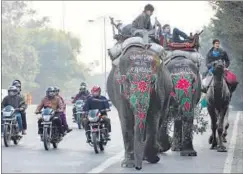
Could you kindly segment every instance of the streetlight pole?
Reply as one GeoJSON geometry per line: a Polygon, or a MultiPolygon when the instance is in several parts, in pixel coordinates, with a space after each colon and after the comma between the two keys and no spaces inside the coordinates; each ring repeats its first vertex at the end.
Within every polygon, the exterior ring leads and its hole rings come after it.
{"type": "Polygon", "coordinates": [[[103,22],[104,26],[104,69],[105,73],[104,71],[105,79],[105,97],[107,93],[107,83],[106,85],[107,79],[106,69],[107,55],[107,48],[105,47],[107,47],[106,43],[107,45],[106,38],[106,19],[104,16],[103,20],[104,24],[103,22]]]}
{"type": "MultiPolygon", "coordinates": [[[[102,16],[97,18],[100,19],[100,18],[103,19],[103,33],[104,31],[103,36],[104,42],[103,40],[104,48],[103,54],[104,58],[104,72],[105,88],[105,97],[106,95],[107,88],[106,86],[107,76],[106,71],[107,67],[106,69],[107,65],[106,67],[107,57],[107,52],[106,48],[107,50],[107,46],[106,31],[106,16],[102,16]]],[[[88,22],[95,22],[95,20],[88,20],[88,22]]],[[[102,61],[102,71],[103,69],[103,59],[102,61]]]]}

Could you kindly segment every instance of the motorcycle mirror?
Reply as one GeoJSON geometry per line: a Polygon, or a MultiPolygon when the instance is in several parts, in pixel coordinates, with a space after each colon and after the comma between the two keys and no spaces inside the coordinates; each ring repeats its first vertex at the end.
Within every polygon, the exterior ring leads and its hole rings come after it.
{"type": "Polygon", "coordinates": [[[74,99],[74,97],[71,97],[71,99],[74,99]]]}

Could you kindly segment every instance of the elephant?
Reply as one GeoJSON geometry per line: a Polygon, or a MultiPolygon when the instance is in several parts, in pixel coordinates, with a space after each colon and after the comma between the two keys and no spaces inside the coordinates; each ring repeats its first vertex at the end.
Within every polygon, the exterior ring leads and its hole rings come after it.
{"type": "Polygon", "coordinates": [[[133,167],[137,170],[141,170],[143,160],[146,160],[151,163],[157,163],[161,160],[158,155],[159,153],[157,140],[158,124],[163,117],[164,114],[161,115],[161,110],[164,110],[166,105],[166,101],[168,101],[170,92],[173,86],[170,77],[168,70],[165,67],[163,63],[160,63],[160,59],[157,53],[148,48],[140,47],[132,44],[123,54],[117,66],[113,66],[107,80],[107,91],[110,99],[117,110],[121,124],[123,138],[125,151],[124,159],[122,162],[122,167],[133,168],[133,167]]]}
{"type": "Polygon", "coordinates": [[[197,156],[197,152],[194,150],[193,143],[193,128],[194,114],[194,110],[196,106],[200,100],[201,96],[201,80],[199,70],[199,66],[189,58],[180,54],[173,57],[167,62],[166,66],[170,73],[173,85],[173,89],[170,93],[169,106],[169,110],[167,115],[162,123],[160,123],[158,140],[163,152],[165,152],[171,148],[172,151],[180,151],[180,156],[197,156]],[[168,125],[170,122],[174,123],[174,132],[172,140],[168,139],[170,138],[167,132],[168,130],[168,125]]]}

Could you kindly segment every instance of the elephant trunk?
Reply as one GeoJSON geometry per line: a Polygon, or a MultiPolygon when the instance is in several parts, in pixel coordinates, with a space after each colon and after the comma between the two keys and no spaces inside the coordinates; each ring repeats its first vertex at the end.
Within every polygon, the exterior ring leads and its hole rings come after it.
{"type": "Polygon", "coordinates": [[[142,163],[144,156],[145,145],[146,137],[146,127],[147,127],[146,123],[148,111],[150,103],[150,98],[153,85],[152,85],[154,81],[155,77],[144,75],[142,80],[137,81],[137,80],[132,82],[130,88],[130,97],[129,102],[133,111],[133,114],[135,118],[134,131],[134,156],[135,168],[139,170],[142,168],[142,163]]]}

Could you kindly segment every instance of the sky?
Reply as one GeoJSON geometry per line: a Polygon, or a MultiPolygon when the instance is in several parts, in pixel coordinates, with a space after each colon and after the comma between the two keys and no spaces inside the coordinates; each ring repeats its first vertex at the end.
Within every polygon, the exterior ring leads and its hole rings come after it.
{"type": "MultiPolygon", "coordinates": [[[[106,41],[107,49],[111,47],[115,42],[112,38],[112,28],[108,16],[112,16],[116,20],[120,20],[125,24],[129,24],[142,12],[145,5],[149,3],[155,7],[155,11],[151,18],[152,24],[156,16],[162,25],[166,23],[185,31],[187,33],[194,32],[202,29],[203,26],[208,24],[214,13],[207,1],[31,1],[29,2],[30,7],[36,10],[39,16],[48,16],[50,19],[50,26],[57,29],[63,29],[72,33],[81,40],[81,52],[77,59],[87,64],[97,60],[100,62],[99,66],[93,70],[93,73],[99,73],[104,72],[104,53],[105,55],[104,46],[104,17],[106,17],[106,41]],[[92,23],[88,20],[95,20],[92,23]]],[[[108,56],[107,57],[106,70],[108,73],[111,68],[111,62],[108,56]]]]}

